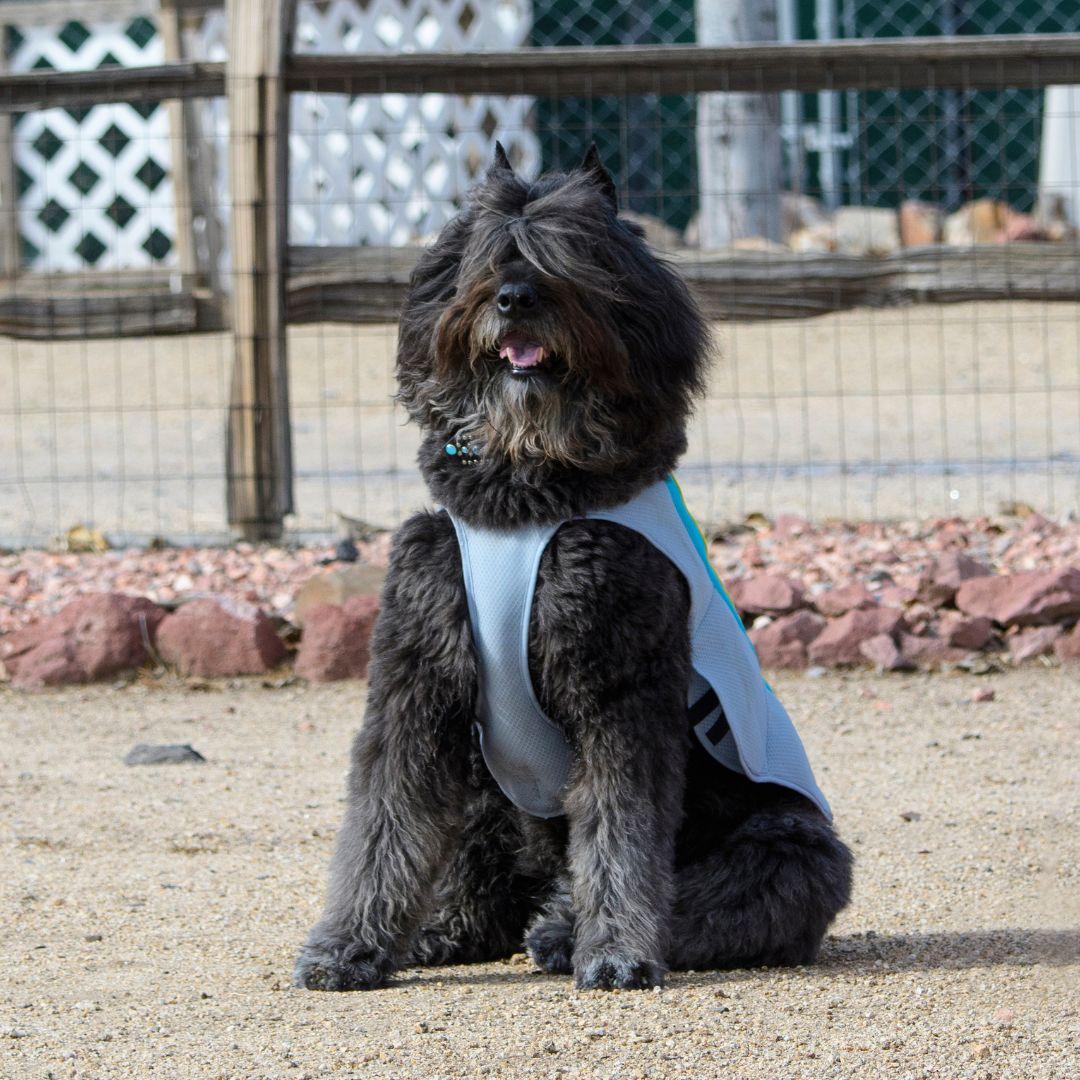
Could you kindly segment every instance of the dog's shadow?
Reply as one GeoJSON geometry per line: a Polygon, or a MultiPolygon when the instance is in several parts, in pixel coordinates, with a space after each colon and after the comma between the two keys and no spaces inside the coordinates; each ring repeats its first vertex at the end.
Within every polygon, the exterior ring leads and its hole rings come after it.
{"type": "MultiPolygon", "coordinates": [[[[993,930],[950,931],[904,934],[879,934],[873,931],[826,938],[817,963],[802,970],[808,974],[869,974],[1007,966],[1026,967],[1040,964],[1057,967],[1080,963],[1080,929],[1030,929],[1008,928],[993,930]]],[[[481,970],[466,967],[413,969],[397,980],[399,985],[424,983],[444,979],[457,985],[501,985],[533,979],[564,983],[568,976],[546,976],[518,962],[509,961],[481,970]]],[[[717,980],[756,980],[769,973],[761,968],[672,974],[673,987],[717,980]]]]}
{"type": "Polygon", "coordinates": [[[1064,966],[1080,962],[1080,929],[1035,929],[1006,928],[990,930],[951,931],[903,934],[879,934],[873,931],[825,938],[817,966],[833,971],[908,971],[1009,966],[1023,967],[1037,964],[1064,966]]]}

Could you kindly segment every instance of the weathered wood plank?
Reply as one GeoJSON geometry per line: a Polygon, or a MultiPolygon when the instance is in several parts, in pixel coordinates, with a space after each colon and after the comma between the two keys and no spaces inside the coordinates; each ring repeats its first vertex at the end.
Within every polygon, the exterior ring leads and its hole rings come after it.
{"type": "Polygon", "coordinates": [[[72,339],[93,339],[166,334],[190,333],[199,328],[198,304],[194,295],[189,291],[177,293],[119,293],[112,295],[43,297],[0,295],[0,334],[19,338],[57,340],[72,339]]]}
{"type": "Polygon", "coordinates": [[[228,93],[230,132],[230,155],[233,363],[226,452],[228,522],[250,541],[279,538],[285,515],[292,512],[292,465],[286,351],[285,276],[288,193],[288,96],[281,76],[283,57],[290,40],[294,0],[229,0],[229,48],[228,93]]]}
{"type": "MultiPolygon", "coordinates": [[[[848,89],[1002,87],[1039,87],[1080,82],[1080,34],[941,38],[906,38],[748,45],[735,47],[641,46],[525,49],[509,52],[320,55],[310,54],[290,56],[284,73],[288,90],[354,94],[390,93],[531,94],[549,97],[618,94],[848,89]]],[[[0,75],[0,113],[114,102],[137,102],[222,96],[225,92],[225,63],[187,62],[134,68],[113,67],[81,72],[35,72],[0,75]]]]}
{"type": "Polygon", "coordinates": [[[167,100],[217,97],[225,94],[225,64],[220,62],[184,62],[140,67],[107,67],[94,70],[61,72],[45,71],[0,74],[0,113],[25,112],[54,107],[80,107],[104,103],[137,103],[167,100]]]}
{"type": "MultiPolygon", "coordinates": [[[[991,300],[1080,301],[1080,248],[1070,245],[1017,244],[1005,247],[911,249],[880,260],[836,255],[784,255],[744,252],[703,254],[688,251],[673,256],[712,318],[753,320],[809,317],[849,308],[991,300]]],[[[168,272],[142,271],[99,273],[89,271],[75,275],[22,275],[17,281],[0,281],[0,334],[45,339],[184,333],[223,329],[226,324],[220,301],[204,289],[173,289],[168,272]]],[[[294,247],[289,251],[288,320],[293,323],[334,322],[357,324],[395,322],[419,248],[328,248],[294,247]]]]}
{"type": "Polygon", "coordinates": [[[89,23],[93,22],[126,19],[141,15],[152,18],[157,14],[157,0],[3,0],[3,12],[5,24],[14,26],[52,25],[74,19],[89,23]]]}
{"type": "MultiPolygon", "coordinates": [[[[879,260],[839,255],[809,255],[744,252],[720,253],[681,252],[670,256],[692,285],[709,318],[739,320],[802,318],[863,306],[882,307],[926,302],[945,303],[979,300],[1080,300],[1080,248],[1070,244],[1017,244],[963,249],[933,248],[909,249],[879,260]]],[[[419,249],[339,248],[325,249],[296,247],[289,250],[288,321],[365,323],[395,321],[419,249]]]]}
{"type": "Polygon", "coordinates": [[[882,39],[752,44],[733,46],[635,46],[526,49],[506,52],[321,55],[293,55],[285,71],[289,90],[353,94],[398,93],[516,94],[549,97],[745,91],[755,93],[849,89],[1003,87],[1035,87],[1080,81],[1080,34],[1051,34],[882,39]]]}
{"type": "Polygon", "coordinates": [[[177,287],[176,275],[172,271],[152,269],[135,271],[88,271],[54,274],[26,273],[0,280],[0,335],[43,340],[143,336],[220,330],[225,326],[221,299],[204,289],[177,287]]]}

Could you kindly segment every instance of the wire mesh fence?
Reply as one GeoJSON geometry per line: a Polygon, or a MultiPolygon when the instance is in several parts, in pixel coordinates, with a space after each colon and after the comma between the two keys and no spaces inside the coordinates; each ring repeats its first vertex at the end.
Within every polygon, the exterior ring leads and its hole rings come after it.
{"type": "MultiPolygon", "coordinates": [[[[394,405],[395,313],[417,252],[454,214],[501,139],[522,175],[573,167],[594,141],[615,175],[622,206],[687,276],[714,323],[718,355],[707,397],[697,411],[680,477],[698,517],[717,524],[754,513],[880,519],[986,514],[1021,503],[1052,514],[1072,512],[1080,492],[1080,90],[1080,51],[1039,55],[1020,42],[983,63],[978,42],[951,67],[915,59],[827,61],[824,79],[796,57],[721,71],[645,56],[638,67],[527,71],[530,46],[608,46],[688,45],[701,38],[702,4],[473,3],[384,4],[300,3],[290,38],[296,63],[288,75],[288,195],[282,275],[292,507],[285,529],[298,540],[334,531],[343,517],[388,527],[428,499],[413,462],[419,436],[394,405]],[[414,76],[338,63],[348,53],[504,53],[520,48],[521,71],[428,70],[414,76]]],[[[236,417],[250,414],[252,432],[274,422],[257,397],[238,401],[237,298],[268,271],[235,259],[237,129],[230,131],[228,99],[242,75],[212,67],[229,56],[227,13],[211,2],[131,8],[113,2],[97,22],[51,0],[5,32],[8,73],[206,63],[204,86],[179,96],[20,107],[24,87],[9,80],[0,152],[5,278],[0,293],[0,545],[45,544],[83,522],[117,541],[224,539],[233,533],[227,491],[237,469],[236,417]]],[[[780,32],[792,38],[1033,31],[1080,32],[1071,4],[956,5],[950,22],[939,4],[871,5],[844,0],[823,17],[821,4],[781,6],[780,32]]],[[[256,317],[253,341],[270,335],[256,317]]]]}

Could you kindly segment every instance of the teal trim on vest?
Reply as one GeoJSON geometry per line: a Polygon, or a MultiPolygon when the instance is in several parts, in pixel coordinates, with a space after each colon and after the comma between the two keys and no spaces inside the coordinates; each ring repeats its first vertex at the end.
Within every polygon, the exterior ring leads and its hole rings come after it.
{"type": "MultiPolygon", "coordinates": [[[[688,692],[688,707],[696,705],[693,731],[717,762],[758,782],[774,782],[804,794],[831,817],[828,804],[817,785],[794,725],[761,674],[753,646],[738,614],[708,558],[704,537],[686,506],[675,478],[668,476],[617,508],[587,513],[586,518],[611,521],[638,532],[673,562],[686,579],[691,595],[690,623],[693,673],[688,692]],[[702,718],[702,700],[716,705],[702,718]]],[[[459,545],[480,678],[478,714],[481,748],[488,767],[505,794],[521,809],[540,818],[562,814],[562,795],[573,765],[574,753],[558,727],[543,712],[533,690],[528,663],[529,622],[539,564],[548,542],[563,523],[507,529],[486,529],[468,525],[451,514],[459,545]]]]}
{"type": "Polygon", "coordinates": [[[698,524],[687,507],[680,487],[674,476],[669,474],[664,481],[678,514],[706,569],[715,588],[723,598],[732,613],[739,621],[739,625],[743,626],[740,616],[708,556],[705,538],[698,524]]]}

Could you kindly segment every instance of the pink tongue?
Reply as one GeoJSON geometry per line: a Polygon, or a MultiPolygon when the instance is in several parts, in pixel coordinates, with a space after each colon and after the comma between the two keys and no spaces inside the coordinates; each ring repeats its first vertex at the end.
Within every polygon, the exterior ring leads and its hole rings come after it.
{"type": "Polygon", "coordinates": [[[539,344],[528,342],[508,342],[503,344],[499,354],[501,358],[508,359],[515,367],[530,368],[540,363],[544,356],[544,349],[539,344]]]}

